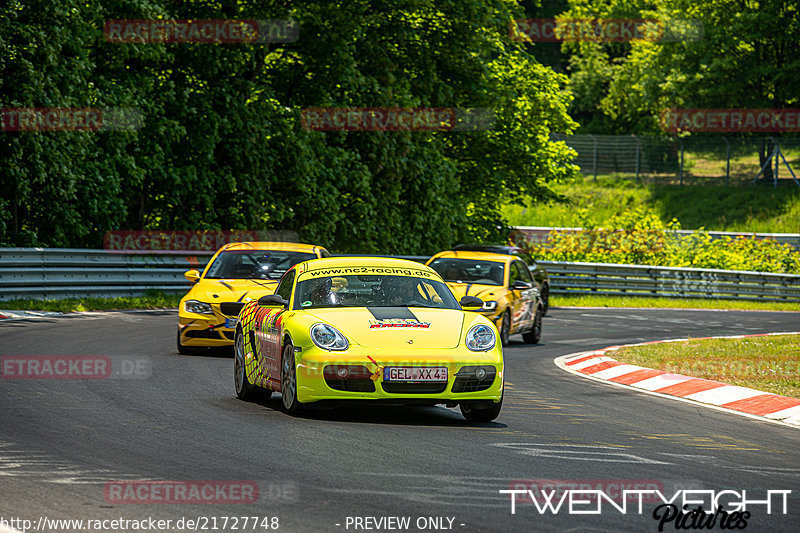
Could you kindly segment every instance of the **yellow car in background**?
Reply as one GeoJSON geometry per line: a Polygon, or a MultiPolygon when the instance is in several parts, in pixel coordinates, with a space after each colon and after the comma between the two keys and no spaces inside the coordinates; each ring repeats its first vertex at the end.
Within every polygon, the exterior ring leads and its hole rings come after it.
{"type": "Polygon", "coordinates": [[[484,304],[480,312],[493,322],[499,331],[502,344],[507,345],[510,335],[520,333],[526,343],[536,344],[540,341],[543,311],[543,305],[540,295],[530,271],[523,261],[517,256],[495,253],[471,251],[443,251],[430,258],[426,263],[444,279],[457,299],[467,296],[474,296],[483,300],[484,304]]]}
{"type": "Polygon", "coordinates": [[[262,296],[274,293],[277,283],[286,271],[296,264],[311,259],[331,256],[325,248],[314,245],[279,242],[246,242],[228,244],[219,249],[207,264],[202,274],[197,270],[188,270],[184,276],[195,284],[180,301],[178,315],[177,349],[180,354],[196,353],[196,348],[232,346],[239,312],[249,300],[257,300],[262,296]]]}

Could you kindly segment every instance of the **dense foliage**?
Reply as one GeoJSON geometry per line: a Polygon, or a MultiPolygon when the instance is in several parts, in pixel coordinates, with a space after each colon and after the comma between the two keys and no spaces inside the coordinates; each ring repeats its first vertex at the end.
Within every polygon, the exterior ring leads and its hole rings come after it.
{"type": "Polygon", "coordinates": [[[530,251],[541,260],[653,265],[660,266],[707,268],[800,274],[800,254],[787,244],[781,244],[773,240],[725,236],[719,239],[714,239],[702,229],[686,237],[675,232],[681,228],[677,219],[665,225],[656,215],[641,208],[634,208],[620,215],[614,216],[600,227],[587,220],[582,231],[552,231],[547,244],[541,244],[530,247],[530,251]]]}
{"type": "Polygon", "coordinates": [[[0,143],[0,245],[101,246],[103,232],[112,229],[287,229],[299,232],[301,239],[342,251],[397,253],[431,253],[460,241],[496,239],[506,232],[500,212],[501,202],[549,196],[546,183],[573,175],[570,149],[549,139],[550,131],[569,132],[575,125],[566,113],[570,100],[565,77],[538,63],[522,44],[507,39],[508,22],[524,13],[515,3],[504,0],[359,0],[292,3],[141,0],[137,1],[13,0],[0,7],[0,107],[131,107],[141,109],[145,121],[140,131],[64,132],[3,132],[0,143]],[[321,132],[304,129],[299,118],[304,107],[489,107],[496,117],[492,130],[468,132],[321,132]],[[103,37],[103,23],[110,19],[293,19],[299,26],[299,40],[289,43],[203,44],[199,43],[112,43],[103,37]]]}
{"type": "Polygon", "coordinates": [[[724,0],[568,0],[560,18],[565,19],[620,19],[657,20],[665,25],[664,37],[617,42],[586,40],[563,44],[575,98],[571,111],[588,133],[657,133],[661,131],[659,119],[663,110],[673,108],[794,108],[800,103],[800,93],[796,89],[800,79],[800,10],[797,2],[782,0],[762,0],[758,1],[724,0]]]}

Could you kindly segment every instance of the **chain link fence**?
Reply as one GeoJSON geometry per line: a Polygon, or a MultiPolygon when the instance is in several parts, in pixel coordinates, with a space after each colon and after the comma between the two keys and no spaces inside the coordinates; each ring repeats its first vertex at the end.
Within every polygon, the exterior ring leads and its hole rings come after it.
{"type": "Polygon", "coordinates": [[[563,141],[577,152],[576,163],[584,174],[595,177],[608,175],[679,184],[730,184],[754,182],[757,178],[764,182],[775,185],[786,183],[800,184],[800,137],[773,137],[693,136],[673,139],[632,135],[570,135],[552,134],[553,140],[563,141]],[[771,154],[776,157],[768,161],[771,154]]]}

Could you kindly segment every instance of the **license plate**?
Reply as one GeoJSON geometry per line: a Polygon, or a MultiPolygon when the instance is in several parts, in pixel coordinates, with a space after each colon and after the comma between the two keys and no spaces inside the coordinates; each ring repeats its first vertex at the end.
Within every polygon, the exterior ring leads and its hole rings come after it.
{"type": "Polygon", "coordinates": [[[225,321],[225,327],[228,328],[235,328],[238,322],[238,318],[226,318],[225,321]]]}
{"type": "Polygon", "coordinates": [[[448,381],[448,372],[447,367],[385,367],[384,372],[383,381],[405,381],[428,382],[448,381]]]}

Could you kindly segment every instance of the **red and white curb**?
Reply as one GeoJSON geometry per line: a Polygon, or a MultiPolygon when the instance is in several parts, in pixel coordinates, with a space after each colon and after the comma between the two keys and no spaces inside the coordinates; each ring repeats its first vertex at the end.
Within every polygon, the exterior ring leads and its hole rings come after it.
{"type": "MultiPolygon", "coordinates": [[[[698,402],[710,407],[746,416],[784,423],[800,427],[800,399],[788,397],[710,380],[691,377],[619,362],[606,355],[621,348],[671,342],[686,342],[689,338],[654,341],[635,344],[611,346],[602,349],[565,355],[555,359],[555,365],[574,374],[621,387],[632,388],[643,392],[685,401],[698,402]]],[[[775,335],[798,335],[800,332],[778,333],[695,338],[690,340],[729,338],[745,338],[775,335]]]]}

